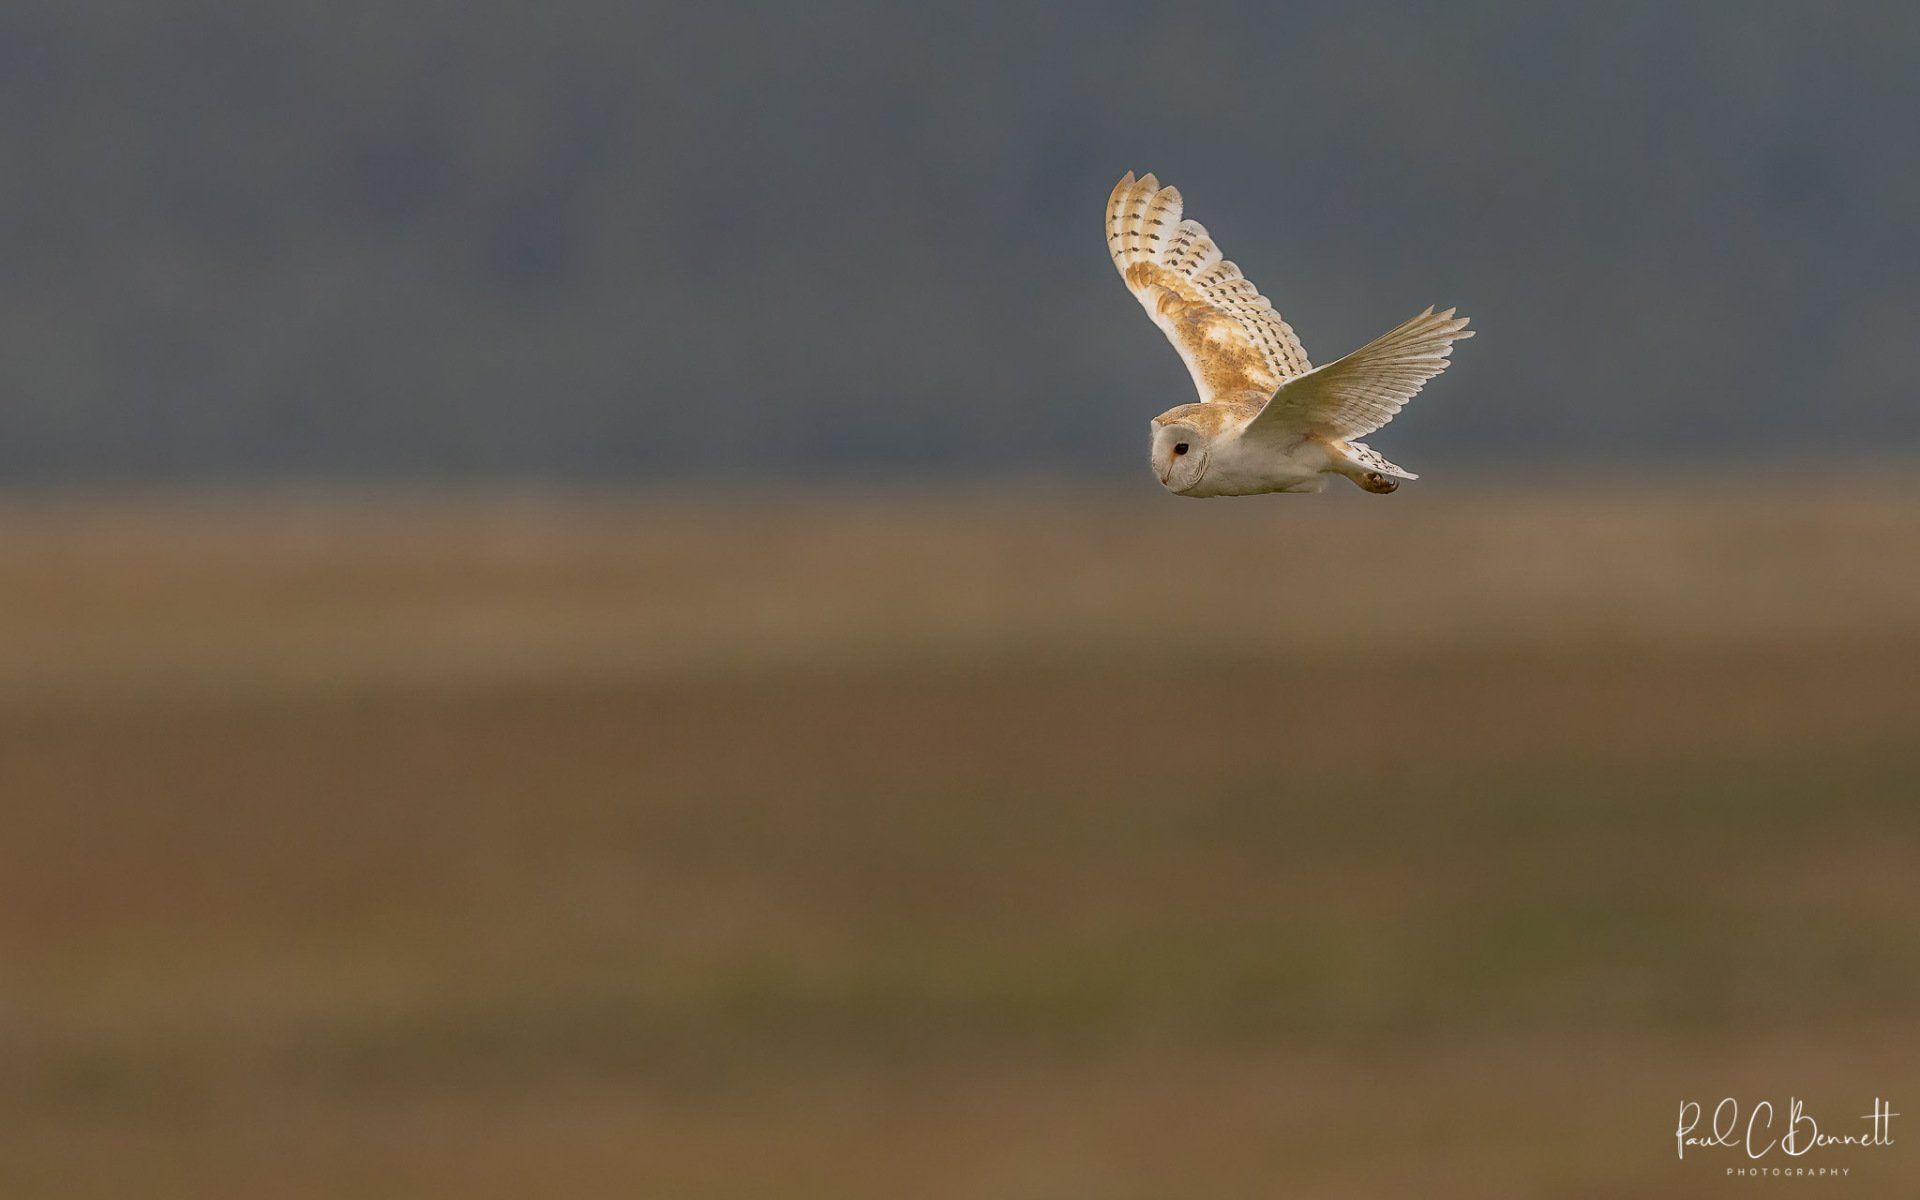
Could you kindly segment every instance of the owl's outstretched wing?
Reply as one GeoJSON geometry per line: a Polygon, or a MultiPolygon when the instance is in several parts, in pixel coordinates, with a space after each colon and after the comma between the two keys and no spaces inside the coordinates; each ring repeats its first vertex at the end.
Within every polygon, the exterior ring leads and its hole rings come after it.
{"type": "Polygon", "coordinates": [[[1223,255],[1200,223],[1182,219],[1182,199],[1174,187],[1162,187],[1151,173],[1137,180],[1130,171],[1114,189],[1107,206],[1107,235],[1111,255],[1126,284],[1175,347],[1189,371],[1203,402],[1266,398],[1287,379],[1309,372],[1312,367],[1296,335],[1257,288],[1223,255]]]}
{"type": "Polygon", "coordinates": [[[1248,425],[1243,436],[1259,439],[1294,438],[1308,434],[1343,439],[1362,437],[1387,424],[1426,383],[1446,368],[1455,341],[1473,336],[1466,318],[1455,318],[1453,308],[1437,313],[1430,306],[1426,311],[1343,358],[1286,381],[1248,425]]]}

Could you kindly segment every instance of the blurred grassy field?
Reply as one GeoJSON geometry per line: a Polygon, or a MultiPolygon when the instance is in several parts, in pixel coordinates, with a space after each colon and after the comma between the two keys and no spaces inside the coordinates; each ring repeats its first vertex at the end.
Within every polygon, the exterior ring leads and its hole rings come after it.
{"type": "MultiPolygon", "coordinates": [[[[718,505],[611,497],[11,501],[0,515],[0,1196],[630,1197],[1686,1196],[1752,1189],[1712,1153],[1675,1162],[1671,1129],[1680,1100],[1800,1098],[1848,1122],[1879,1095],[1920,1114],[1920,737],[1920,507],[1882,477],[1789,494],[1730,478],[1689,487],[1585,485],[1203,504],[1071,494],[763,497],[718,505]]],[[[1914,1195],[1920,1167],[1912,1142],[1805,1160],[1853,1169],[1849,1195],[1914,1195]]]]}

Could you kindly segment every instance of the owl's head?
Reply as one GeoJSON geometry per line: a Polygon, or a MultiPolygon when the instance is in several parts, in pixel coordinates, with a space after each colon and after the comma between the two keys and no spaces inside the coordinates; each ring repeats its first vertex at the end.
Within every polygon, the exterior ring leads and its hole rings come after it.
{"type": "Polygon", "coordinates": [[[1177,494],[1186,492],[1198,485],[1207,470],[1212,444],[1211,435],[1206,427],[1213,423],[1198,419],[1199,414],[1188,415],[1181,410],[1204,407],[1200,405],[1187,405],[1164,414],[1152,422],[1151,462],[1156,475],[1167,489],[1177,494]]]}

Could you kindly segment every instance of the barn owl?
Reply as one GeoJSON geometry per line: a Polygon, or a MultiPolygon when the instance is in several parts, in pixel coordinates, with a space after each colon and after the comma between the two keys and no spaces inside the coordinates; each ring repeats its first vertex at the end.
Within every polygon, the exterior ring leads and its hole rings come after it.
{"type": "Polygon", "coordinates": [[[1343,358],[1314,369],[1294,331],[1232,261],[1226,261],[1202,224],[1184,219],[1181,195],[1149,174],[1137,180],[1130,171],[1114,189],[1107,207],[1108,248],[1127,286],[1180,353],[1201,400],[1170,408],[1151,422],[1151,464],[1164,487],[1179,496],[1205,497],[1322,491],[1330,475],[1343,475],[1368,492],[1387,494],[1415,477],[1356,439],[1383,427],[1427,382],[1445,369],[1455,340],[1473,336],[1453,310],[1426,311],[1343,358]]]}

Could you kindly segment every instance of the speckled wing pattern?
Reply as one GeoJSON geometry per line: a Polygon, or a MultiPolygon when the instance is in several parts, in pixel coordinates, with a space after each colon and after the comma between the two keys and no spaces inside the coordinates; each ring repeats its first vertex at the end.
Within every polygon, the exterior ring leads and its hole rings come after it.
{"type": "Polygon", "coordinates": [[[1473,336],[1466,318],[1457,318],[1452,308],[1437,313],[1431,308],[1343,358],[1286,381],[1244,432],[1255,439],[1312,435],[1343,440],[1364,436],[1387,424],[1426,383],[1446,368],[1455,341],[1473,336]]]}
{"type": "Polygon", "coordinates": [[[1221,252],[1201,223],[1182,219],[1182,199],[1175,187],[1161,187],[1152,173],[1136,179],[1130,171],[1114,189],[1106,209],[1109,252],[1128,287],[1174,346],[1187,367],[1203,402],[1259,405],[1287,380],[1311,371],[1311,365],[1296,335],[1262,294],[1221,252]]]}

